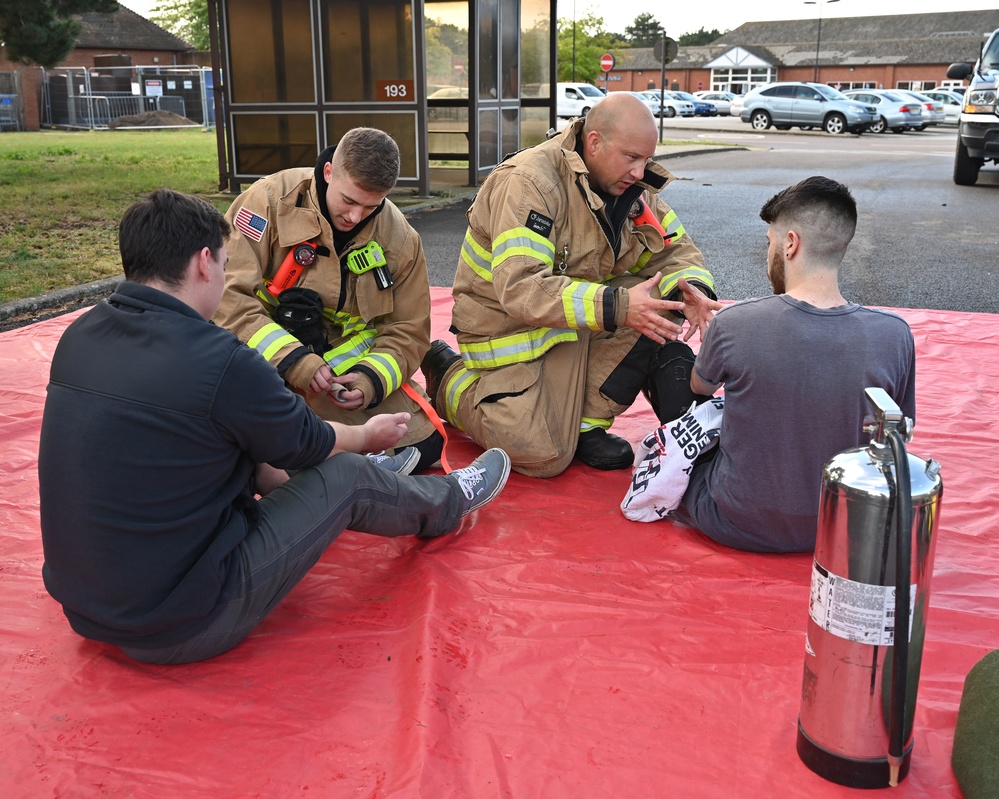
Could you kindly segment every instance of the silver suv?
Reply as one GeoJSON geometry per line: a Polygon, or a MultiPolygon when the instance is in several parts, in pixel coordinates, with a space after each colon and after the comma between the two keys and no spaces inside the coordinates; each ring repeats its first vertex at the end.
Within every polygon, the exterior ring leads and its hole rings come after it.
{"type": "Polygon", "coordinates": [[[861,134],[878,120],[877,109],[873,106],[850,99],[838,91],[824,84],[800,82],[770,83],[752,90],[745,97],[740,116],[741,120],[751,124],[755,130],[766,130],[772,125],[779,130],[789,130],[793,125],[803,129],[820,128],[829,134],[840,134],[846,132],[861,134]]]}

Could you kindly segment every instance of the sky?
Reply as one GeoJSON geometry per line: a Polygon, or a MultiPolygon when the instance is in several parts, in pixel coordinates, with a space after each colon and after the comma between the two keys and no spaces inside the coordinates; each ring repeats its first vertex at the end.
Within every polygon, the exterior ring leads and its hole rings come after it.
{"type": "MultiPolygon", "coordinates": [[[[699,3],[668,2],[664,0],[558,0],[558,17],[584,17],[589,10],[604,19],[606,30],[622,34],[640,13],[651,13],[666,29],[673,38],[702,29],[726,31],[750,21],[817,18],[821,10],[822,18],[947,12],[970,10],[995,10],[998,0],[837,0],[833,2],[819,0],[821,6],[801,0],[770,0],[753,4],[745,0],[717,0],[699,3]]],[[[152,9],[161,0],[119,0],[120,4],[148,18],[152,9]]]]}

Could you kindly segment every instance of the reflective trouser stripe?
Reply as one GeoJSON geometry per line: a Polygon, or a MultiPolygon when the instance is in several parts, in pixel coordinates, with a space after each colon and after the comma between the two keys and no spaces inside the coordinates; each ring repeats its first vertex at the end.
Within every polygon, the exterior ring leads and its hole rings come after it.
{"type": "Polygon", "coordinates": [[[445,386],[445,406],[444,411],[446,420],[457,429],[463,429],[459,422],[457,413],[463,393],[481,378],[480,371],[468,369],[460,366],[445,386]]]}
{"type": "Polygon", "coordinates": [[[582,417],[580,424],[580,434],[585,433],[595,429],[601,429],[606,430],[610,428],[613,420],[609,419],[601,419],[582,417]]]}
{"type": "Polygon", "coordinates": [[[301,346],[301,342],[283,328],[275,323],[268,323],[262,327],[251,336],[247,343],[250,347],[256,349],[268,362],[278,352],[285,347],[292,345],[301,346]]]}
{"type": "Polygon", "coordinates": [[[468,343],[459,343],[459,350],[466,366],[471,369],[489,369],[516,363],[530,362],[537,359],[557,344],[568,341],[578,341],[578,333],[573,330],[546,328],[540,328],[526,333],[520,333],[494,339],[486,342],[468,343]]]}

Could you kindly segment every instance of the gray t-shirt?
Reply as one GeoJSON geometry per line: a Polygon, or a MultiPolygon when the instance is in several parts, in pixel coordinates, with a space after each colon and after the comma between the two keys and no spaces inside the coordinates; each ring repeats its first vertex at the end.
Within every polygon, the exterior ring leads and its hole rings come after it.
{"type": "Polygon", "coordinates": [[[707,383],[724,383],[726,402],[717,455],[710,461],[696,466],[681,506],[672,518],[697,527],[718,542],[753,551],[811,551],[815,542],[822,468],[827,460],[842,451],[867,444],[871,436],[862,432],[863,418],[870,412],[863,392],[866,387],[882,387],[909,417],[915,419],[915,347],[908,324],[896,314],[852,304],[822,310],[783,294],[741,302],[721,310],[710,325],[696,361],[697,374],[707,383]]]}

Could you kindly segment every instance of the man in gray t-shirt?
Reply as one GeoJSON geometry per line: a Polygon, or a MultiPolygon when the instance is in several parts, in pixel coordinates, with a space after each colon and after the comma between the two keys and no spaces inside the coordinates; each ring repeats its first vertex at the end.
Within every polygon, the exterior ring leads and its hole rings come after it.
{"type": "Polygon", "coordinates": [[[856,204],[845,186],[823,177],[811,177],[777,194],[762,207],[761,218],[769,224],[768,271],[776,296],[742,302],[719,311],[705,335],[690,382],[694,393],[710,395],[725,385],[725,411],[717,450],[696,464],[681,504],[668,518],[697,528],[717,542],[745,550],[782,552],[807,551],[814,549],[823,464],[835,454],[869,442],[861,430],[865,411],[864,388],[881,386],[910,418],[915,418],[915,354],[913,337],[907,323],[898,315],[846,302],[838,285],[839,267],[856,227],[856,204]]]}

